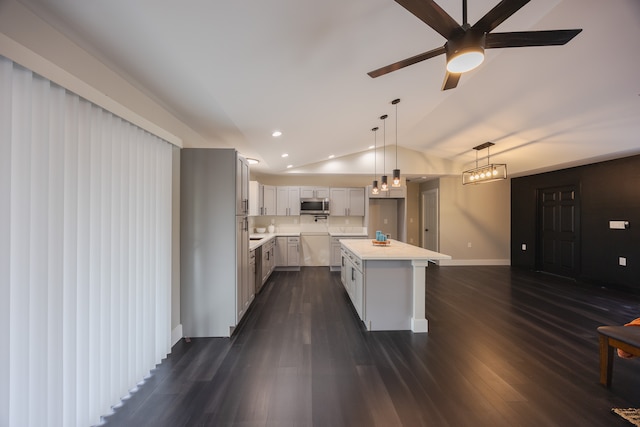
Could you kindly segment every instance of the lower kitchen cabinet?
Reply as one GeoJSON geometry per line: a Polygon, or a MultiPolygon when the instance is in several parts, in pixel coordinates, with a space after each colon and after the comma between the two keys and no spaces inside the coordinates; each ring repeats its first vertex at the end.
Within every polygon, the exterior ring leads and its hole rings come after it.
{"type": "Polygon", "coordinates": [[[284,236],[280,236],[276,238],[276,267],[299,270],[300,266],[300,237],[284,236]]]}
{"type": "Polygon", "coordinates": [[[365,239],[369,237],[361,235],[350,236],[345,235],[339,236],[331,236],[330,241],[330,271],[336,271],[340,269],[342,265],[341,248],[340,239],[365,239]]]}
{"type": "Polygon", "coordinates": [[[341,270],[341,279],[344,286],[360,319],[364,320],[363,313],[363,308],[364,292],[363,287],[364,281],[363,268],[363,264],[362,260],[346,249],[341,250],[342,265],[341,270]]]}
{"type": "Polygon", "coordinates": [[[276,263],[276,256],[275,252],[276,248],[276,239],[271,239],[262,245],[262,265],[261,269],[262,273],[262,285],[264,285],[273,271],[275,267],[276,263]]]}

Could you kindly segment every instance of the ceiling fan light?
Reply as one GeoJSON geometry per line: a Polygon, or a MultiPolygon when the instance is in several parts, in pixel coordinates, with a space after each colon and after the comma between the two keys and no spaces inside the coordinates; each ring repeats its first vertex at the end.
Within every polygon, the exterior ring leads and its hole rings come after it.
{"type": "Polygon", "coordinates": [[[480,48],[480,51],[476,50],[466,50],[459,53],[456,56],[450,57],[447,63],[447,70],[451,73],[462,73],[470,71],[479,66],[483,62],[484,58],[483,48],[480,48]]]}
{"type": "Polygon", "coordinates": [[[447,71],[451,73],[463,73],[471,70],[479,66],[484,61],[484,49],[486,36],[478,33],[472,30],[468,30],[462,37],[446,42],[447,71]]]}

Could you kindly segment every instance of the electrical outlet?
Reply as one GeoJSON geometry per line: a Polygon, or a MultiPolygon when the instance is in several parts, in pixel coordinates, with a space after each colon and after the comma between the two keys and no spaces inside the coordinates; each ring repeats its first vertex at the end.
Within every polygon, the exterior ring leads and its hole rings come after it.
{"type": "Polygon", "coordinates": [[[388,224],[388,219],[386,218],[384,218],[383,222],[384,224],[388,224]]]}
{"type": "Polygon", "coordinates": [[[626,257],[619,257],[619,265],[621,266],[625,266],[627,265],[626,261],[626,257]]]}
{"type": "Polygon", "coordinates": [[[472,243],[470,242],[468,242],[468,248],[471,248],[472,247],[472,243]]]}
{"type": "Polygon", "coordinates": [[[413,223],[413,218],[409,218],[409,223],[413,223]]]}
{"type": "Polygon", "coordinates": [[[409,243],[413,244],[413,238],[410,238],[409,241],[409,243]]]}
{"type": "Polygon", "coordinates": [[[345,224],[349,224],[349,219],[345,219],[345,224]]]}
{"type": "Polygon", "coordinates": [[[521,246],[522,251],[526,251],[527,250],[527,246],[526,243],[523,243],[521,246]]]}

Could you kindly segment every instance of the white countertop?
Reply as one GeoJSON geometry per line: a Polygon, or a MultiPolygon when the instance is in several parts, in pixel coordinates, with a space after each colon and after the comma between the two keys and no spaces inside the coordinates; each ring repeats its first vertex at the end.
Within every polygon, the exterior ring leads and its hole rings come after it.
{"type": "Polygon", "coordinates": [[[430,260],[451,259],[451,256],[422,248],[395,240],[389,240],[390,244],[386,246],[374,246],[371,239],[340,239],[341,244],[362,260],[430,260]]]}
{"type": "Polygon", "coordinates": [[[356,236],[361,237],[359,236],[366,237],[368,234],[366,232],[329,232],[330,237],[354,237],[356,236]]]}
{"type": "Polygon", "coordinates": [[[299,237],[301,233],[297,232],[279,232],[275,233],[251,233],[250,236],[249,246],[249,250],[254,250],[266,243],[273,238],[278,237],[299,237]],[[258,240],[252,240],[250,239],[261,238],[258,240]]]}

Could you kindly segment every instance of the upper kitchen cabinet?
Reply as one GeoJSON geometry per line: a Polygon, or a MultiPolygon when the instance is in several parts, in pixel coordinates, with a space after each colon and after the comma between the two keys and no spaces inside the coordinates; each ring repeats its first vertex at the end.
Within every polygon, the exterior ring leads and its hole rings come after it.
{"type": "Polygon", "coordinates": [[[312,198],[325,199],[330,197],[330,191],[328,187],[312,187],[306,186],[304,187],[300,187],[300,198],[312,198]]]}
{"type": "Polygon", "coordinates": [[[365,188],[330,188],[330,214],[336,216],[365,216],[365,188]]]}
{"type": "Polygon", "coordinates": [[[243,157],[238,155],[236,159],[237,164],[236,167],[236,215],[241,215],[245,216],[248,215],[249,209],[249,166],[247,160],[243,157]]]}
{"type": "Polygon", "coordinates": [[[262,195],[263,198],[262,211],[261,215],[276,215],[276,187],[269,185],[264,185],[262,195]]]}
{"type": "Polygon", "coordinates": [[[377,194],[372,194],[372,187],[368,185],[367,190],[369,198],[393,198],[397,199],[406,198],[407,188],[406,186],[398,187],[391,187],[390,185],[388,191],[381,191],[377,194]]]}
{"type": "Polygon", "coordinates": [[[300,187],[277,187],[276,200],[276,215],[281,216],[296,216],[300,215],[300,187]]]}
{"type": "Polygon", "coordinates": [[[251,181],[249,189],[249,216],[272,215],[276,215],[276,186],[263,185],[256,181],[251,181]]]}
{"type": "Polygon", "coordinates": [[[263,205],[263,188],[264,186],[257,181],[250,181],[249,186],[249,216],[257,216],[262,215],[263,205]]]}

